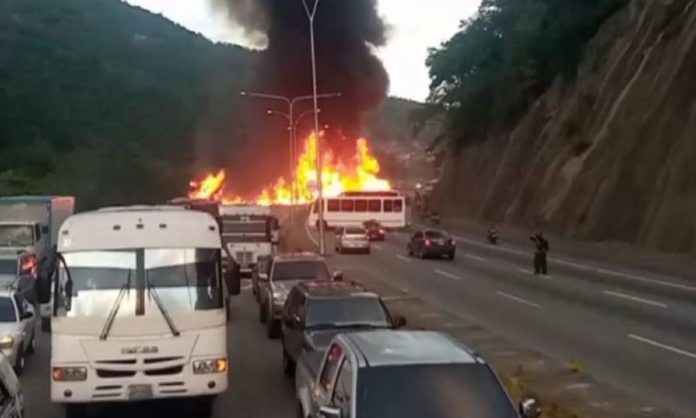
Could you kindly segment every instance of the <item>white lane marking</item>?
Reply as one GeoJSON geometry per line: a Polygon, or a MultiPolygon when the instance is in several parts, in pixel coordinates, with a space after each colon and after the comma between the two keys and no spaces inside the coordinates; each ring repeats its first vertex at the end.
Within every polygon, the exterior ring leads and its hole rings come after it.
{"type": "MultiPolygon", "coordinates": [[[[590,266],[552,257],[549,257],[549,262],[554,263],[559,265],[563,265],[586,271],[591,271],[614,276],[626,279],[643,282],[666,287],[683,290],[696,293],[696,287],[664,280],[653,279],[638,275],[600,268],[590,266]]],[[[460,236],[452,235],[452,237],[461,242],[465,242],[469,244],[483,248],[491,249],[518,255],[530,256],[529,252],[519,250],[498,245],[494,246],[465,238],[460,236]]]]}
{"type": "Polygon", "coordinates": [[[482,257],[476,255],[470,254],[466,253],[468,254],[464,254],[465,258],[466,258],[477,261],[484,262],[486,261],[486,259],[482,257]]]}
{"type": "Polygon", "coordinates": [[[451,273],[437,269],[434,272],[442,276],[455,280],[462,280],[462,278],[461,277],[451,273]]]}
{"type": "Polygon", "coordinates": [[[518,268],[518,271],[522,273],[528,274],[532,274],[533,272],[531,270],[522,268],[518,268]]]}
{"type": "Polygon", "coordinates": [[[317,239],[315,238],[314,237],[311,231],[310,232],[309,223],[307,222],[305,222],[305,230],[307,234],[307,235],[313,243],[317,246],[319,245],[319,243],[317,239]]]}
{"type": "Polygon", "coordinates": [[[396,257],[402,261],[410,263],[413,261],[411,259],[402,255],[397,254],[396,257]]]}
{"type": "Polygon", "coordinates": [[[504,298],[532,307],[539,309],[542,307],[540,305],[526,299],[507,293],[500,291],[497,292],[497,296],[498,295],[504,298]]]}
{"type": "Polygon", "coordinates": [[[628,334],[629,338],[643,343],[649,345],[669,351],[673,353],[677,354],[694,359],[696,359],[696,354],[688,351],[665,344],[637,335],[633,334],[628,334]]]}
{"type": "Polygon", "coordinates": [[[371,244],[371,246],[378,250],[383,250],[384,248],[383,246],[376,244],[371,244]]]}
{"type": "Polygon", "coordinates": [[[639,297],[626,294],[609,290],[604,290],[603,293],[610,296],[623,299],[645,304],[662,308],[666,308],[669,306],[661,302],[656,301],[639,297]]]}

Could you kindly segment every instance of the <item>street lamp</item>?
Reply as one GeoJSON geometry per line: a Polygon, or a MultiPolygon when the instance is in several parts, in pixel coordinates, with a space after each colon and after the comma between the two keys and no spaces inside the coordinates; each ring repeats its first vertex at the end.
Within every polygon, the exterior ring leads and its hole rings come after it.
{"type": "Polygon", "coordinates": [[[318,202],[319,242],[321,256],[325,254],[324,219],[324,210],[322,172],[321,143],[319,135],[319,113],[315,110],[318,110],[317,79],[317,74],[316,51],[315,45],[314,22],[317,12],[320,0],[315,0],[312,8],[310,8],[306,0],[301,0],[307,15],[309,23],[311,52],[312,75],[313,81],[314,111],[315,133],[317,136],[317,162],[318,202]]]}
{"type": "Polygon", "coordinates": [[[305,95],[291,98],[286,96],[273,94],[250,92],[244,90],[240,92],[241,96],[247,98],[255,98],[279,101],[284,102],[288,107],[288,113],[270,110],[266,110],[268,115],[278,114],[286,118],[289,122],[290,172],[292,188],[291,195],[291,207],[290,218],[291,224],[294,224],[294,207],[296,203],[295,182],[295,171],[294,126],[294,113],[295,105],[304,101],[314,100],[315,104],[313,111],[316,114],[319,110],[317,106],[318,99],[340,98],[343,95],[339,92],[335,93],[316,94],[316,89],[313,95],[305,95]]]}

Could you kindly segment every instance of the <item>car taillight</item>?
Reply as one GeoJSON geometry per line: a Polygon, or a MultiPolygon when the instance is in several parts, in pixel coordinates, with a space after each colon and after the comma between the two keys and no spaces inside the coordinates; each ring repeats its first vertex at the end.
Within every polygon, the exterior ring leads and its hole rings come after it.
{"type": "Polygon", "coordinates": [[[38,265],[36,257],[34,254],[27,254],[22,256],[20,264],[20,274],[24,275],[29,274],[33,276],[36,276],[38,268],[38,265]]]}
{"type": "Polygon", "coordinates": [[[385,232],[385,230],[383,229],[379,229],[379,233],[382,234],[386,233],[385,232]]]}
{"type": "Polygon", "coordinates": [[[450,244],[453,246],[457,245],[456,244],[456,240],[454,239],[450,239],[450,244]]]}
{"type": "Polygon", "coordinates": [[[424,244],[426,245],[424,246],[431,246],[432,244],[433,243],[429,240],[425,240],[424,244]]]}

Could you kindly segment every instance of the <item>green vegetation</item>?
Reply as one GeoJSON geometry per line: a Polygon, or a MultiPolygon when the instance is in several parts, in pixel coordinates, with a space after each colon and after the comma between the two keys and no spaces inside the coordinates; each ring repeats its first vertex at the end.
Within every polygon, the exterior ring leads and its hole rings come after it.
{"type": "MultiPolygon", "coordinates": [[[[247,71],[253,55],[238,47],[216,45],[164,19],[116,0],[4,0],[0,5],[0,163],[0,194],[29,193],[63,193],[76,194],[82,207],[131,202],[160,202],[181,193],[190,176],[195,156],[194,141],[204,112],[211,113],[210,90],[220,68],[241,73],[247,71]]],[[[239,83],[243,76],[235,74],[225,85],[239,83]]]]}
{"type": "MultiPolygon", "coordinates": [[[[557,76],[573,77],[578,64],[583,48],[605,19],[626,4],[629,0],[484,0],[476,16],[463,23],[462,30],[439,48],[432,50],[428,62],[432,80],[430,102],[447,113],[449,136],[460,145],[482,141],[492,134],[509,129],[528,108],[531,102],[545,91],[557,76]]],[[[433,106],[422,111],[417,117],[426,118],[433,114],[433,106]]]]}

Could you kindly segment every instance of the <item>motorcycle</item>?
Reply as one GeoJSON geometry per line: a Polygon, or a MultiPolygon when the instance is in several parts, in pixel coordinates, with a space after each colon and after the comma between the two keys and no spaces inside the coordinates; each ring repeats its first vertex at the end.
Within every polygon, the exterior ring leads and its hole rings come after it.
{"type": "Polygon", "coordinates": [[[487,235],[487,239],[489,244],[494,245],[498,245],[499,241],[499,237],[497,233],[497,231],[489,231],[487,235]]]}

